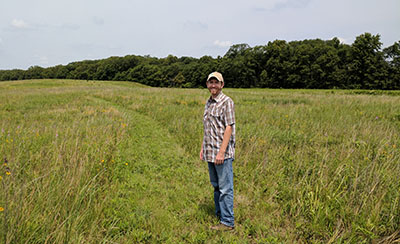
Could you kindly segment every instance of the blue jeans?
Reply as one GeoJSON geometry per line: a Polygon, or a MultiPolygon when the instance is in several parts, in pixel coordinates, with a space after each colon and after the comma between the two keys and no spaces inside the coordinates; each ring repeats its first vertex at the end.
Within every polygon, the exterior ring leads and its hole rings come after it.
{"type": "Polygon", "coordinates": [[[234,227],[233,197],[233,170],[232,165],[234,159],[230,158],[229,159],[225,159],[223,164],[217,165],[213,163],[208,162],[210,180],[212,185],[214,188],[214,192],[215,212],[221,223],[228,226],[234,227]]]}

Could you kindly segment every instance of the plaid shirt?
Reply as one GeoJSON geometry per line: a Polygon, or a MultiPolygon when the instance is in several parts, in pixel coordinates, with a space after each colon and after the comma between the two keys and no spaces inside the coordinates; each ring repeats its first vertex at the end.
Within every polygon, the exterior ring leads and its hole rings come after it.
{"type": "Polygon", "coordinates": [[[235,150],[235,123],[234,104],[233,100],[221,92],[214,100],[211,96],[207,101],[203,117],[204,132],[203,143],[203,159],[208,162],[215,162],[216,157],[218,153],[223,140],[224,133],[227,126],[230,125],[232,126],[232,134],[226,149],[225,154],[225,159],[234,158],[235,150]]]}

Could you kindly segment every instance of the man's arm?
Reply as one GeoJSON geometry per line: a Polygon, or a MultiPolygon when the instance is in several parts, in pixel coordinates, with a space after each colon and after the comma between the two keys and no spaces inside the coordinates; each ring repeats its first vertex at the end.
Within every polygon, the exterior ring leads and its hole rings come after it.
{"type": "Polygon", "coordinates": [[[200,154],[199,156],[201,161],[203,161],[203,143],[205,142],[202,142],[200,154]]]}
{"type": "Polygon", "coordinates": [[[228,125],[225,129],[222,143],[219,151],[216,157],[215,165],[216,164],[223,164],[224,162],[225,152],[231,136],[232,134],[232,126],[230,125],[228,125]]]}

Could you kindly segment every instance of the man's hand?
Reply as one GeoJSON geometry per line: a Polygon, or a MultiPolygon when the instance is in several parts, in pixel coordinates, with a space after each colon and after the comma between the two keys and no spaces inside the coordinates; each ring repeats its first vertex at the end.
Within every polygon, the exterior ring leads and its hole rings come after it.
{"type": "Polygon", "coordinates": [[[224,162],[224,154],[226,153],[219,151],[216,157],[215,164],[218,165],[223,164],[224,162]]]}
{"type": "Polygon", "coordinates": [[[199,155],[200,160],[203,161],[203,146],[202,148],[199,155]]]}
{"type": "Polygon", "coordinates": [[[224,162],[225,155],[225,151],[227,147],[229,140],[232,134],[232,126],[230,125],[228,125],[225,129],[223,137],[223,140],[219,151],[216,157],[215,163],[216,165],[223,164],[224,162]]]}

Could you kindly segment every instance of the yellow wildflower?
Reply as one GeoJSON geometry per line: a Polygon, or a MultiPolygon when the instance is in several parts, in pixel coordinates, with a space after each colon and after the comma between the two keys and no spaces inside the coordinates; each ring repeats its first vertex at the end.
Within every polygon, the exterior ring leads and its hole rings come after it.
{"type": "Polygon", "coordinates": [[[2,207],[0,207],[0,212],[3,212],[4,210],[4,208],[2,207]]]}
{"type": "Polygon", "coordinates": [[[125,163],[125,165],[128,165],[128,163],[125,163]]]}
{"type": "Polygon", "coordinates": [[[7,163],[2,164],[5,166],[7,166],[7,163]]]}
{"type": "Polygon", "coordinates": [[[6,171],[6,175],[11,175],[11,172],[10,171],[6,171]]]}
{"type": "Polygon", "coordinates": [[[0,180],[2,180],[2,176],[0,176],[0,180]]]}
{"type": "Polygon", "coordinates": [[[100,161],[102,162],[100,163],[104,163],[104,159],[100,161]]]}

